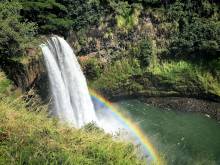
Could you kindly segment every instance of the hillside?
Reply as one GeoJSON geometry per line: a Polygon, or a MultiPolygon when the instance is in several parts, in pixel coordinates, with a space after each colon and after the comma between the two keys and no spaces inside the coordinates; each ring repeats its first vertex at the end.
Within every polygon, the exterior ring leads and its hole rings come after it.
{"type": "Polygon", "coordinates": [[[0,103],[0,164],[74,164],[117,164],[125,164],[129,165],[140,164],[144,164],[144,160],[138,159],[133,145],[115,140],[113,140],[111,136],[106,134],[102,131],[91,124],[79,130],[65,126],[57,121],[56,119],[48,118],[46,113],[42,111],[40,112],[27,111],[21,101],[14,101],[1,98],[0,103]]]}
{"type": "Polygon", "coordinates": [[[143,98],[144,102],[163,109],[173,109],[181,111],[190,111],[198,112],[215,119],[220,120],[220,5],[219,0],[110,0],[13,0],[0,0],[0,164],[116,164],[143,164],[144,160],[137,157],[135,147],[125,142],[118,141],[95,126],[90,124],[81,129],[77,130],[60,123],[56,119],[48,117],[48,111],[41,108],[42,105],[47,105],[50,101],[49,82],[42,55],[39,45],[45,42],[51,35],[58,35],[62,37],[71,45],[81,65],[89,86],[106,98],[114,100],[128,98],[143,98]]]}

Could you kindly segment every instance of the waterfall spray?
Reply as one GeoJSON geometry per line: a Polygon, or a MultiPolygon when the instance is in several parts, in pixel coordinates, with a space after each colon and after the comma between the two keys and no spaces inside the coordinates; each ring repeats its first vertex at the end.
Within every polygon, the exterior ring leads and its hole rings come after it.
{"type": "Polygon", "coordinates": [[[90,122],[97,122],[97,119],[92,101],[90,97],[85,77],[82,71],[75,55],[72,49],[64,39],[57,36],[55,36],[50,38],[46,44],[39,45],[42,49],[46,66],[48,72],[51,90],[53,98],[54,107],[53,110],[53,114],[57,116],[61,121],[65,121],[78,128],[79,128],[90,122]]]}
{"type": "Polygon", "coordinates": [[[46,44],[39,45],[42,49],[46,66],[48,73],[53,100],[53,106],[52,111],[53,115],[57,116],[60,120],[68,123],[72,126],[79,128],[83,127],[86,123],[95,122],[100,128],[104,128],[105,132],[116,134],[120,132],[120,137],[125,140],[129,140],[135,144],[141,144],[140,151],[145,155],[150,155],[149,161],[158,157],[155,150],[152,146],[149,141],[144,135],[140,129],[128,116],[124,118],[123,114],[118,111],[106,100],[93,91],[91,93],[96,102],[95,101],[96,112],[90,96],[88,88],[85,77],[83,73],[75,55],[72,49],[69,45],[63,38],[56,36],[49,38],[46,44]]]}

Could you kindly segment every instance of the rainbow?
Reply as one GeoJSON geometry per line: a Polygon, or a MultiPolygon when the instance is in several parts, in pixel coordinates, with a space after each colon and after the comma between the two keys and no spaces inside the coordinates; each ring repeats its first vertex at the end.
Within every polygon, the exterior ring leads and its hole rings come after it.
{"type": "Polygon", "coordinates": [[[139,126],[127,116],[124,115],[126,114],[123,114],[114,107],[111,102],[110,102],[93,89],[89,89],[90,95],[97,100],[106,106],[117,119],[117,120],[121,120],[119,121],[127,127],[125,128],[129,128],[129,129],[134,135],[137,139],[144,147],[144,148],[149,155],[151,159],[153,162],[157,162],[157,164],[162,164],[159,158],[159,155],[156,150],[150,142],[149,138],[144,134],[139,126]]]}

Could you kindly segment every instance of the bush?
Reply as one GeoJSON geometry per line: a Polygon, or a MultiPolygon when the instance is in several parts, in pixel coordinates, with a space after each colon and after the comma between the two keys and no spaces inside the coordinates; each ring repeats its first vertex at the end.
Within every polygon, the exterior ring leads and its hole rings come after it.
{"type": "Polygon", "coordinates": [[[173,37],[173,40],[171,44],[171,53],[178,57],[178,56],[183,57],[189,58],[189,59],[193,57],[192,55],[193,55],[197,57],[197,59],[213,59],[217,57],[219,57],[219,53],[220,47],[219,48],[220,42],[220,24],[219,22],[211,21],[207,21],[199,19],[194,19],[191,23],[185,26],[177,35],[173,37]]]}
{"type": "Polygon", "coordinates": [[[10,2],[8,1],[4,1],[0,3],[0,57],[8,58],[8,57],[17,55],[21,55],[24,51],[25,48],[28,47],[34,38],[33,37],[35,34],[36,27],[34,23],[21,22],[20,18],[20,11],[22,8],[21,4],[15,1],[10,2]]]}
{"type": "Polygon", "coordinates": [[[171,23],[175,25],[177,22],[178,26],[178,30],[175,30],[171,37],[169,37],[170,41],[169,54],[174,58],[195,60],[210,60],[214,59],[219,56],[220,34],[220,24],[218,16],[218,7],[216,3],[208,1],[200,0],[197,1],[191,0],[186,3],[184,0],[180,0],[175,2],[174,4],[168,6],[167,13],[166,12],[167,19],[166,21],[171,23]]]}
{"type": "Polygon", "coordinates": [[[149,66],[152,61],[153,53],[153,45],[152,41],[148,38],[141,40],[139,44],[134,48],[132,53],[134,57],[138,59],[139,60],[142,67],[146,67],[149,66]]]}
{"type": "Polygon", "coordinates": [[[138,61],[134,59],[129,60],[127,59],[122,59],[122,60],[114,62],[112,65],[107,66],[101,75],[97,80],[92,83],[92,87],[95,89],[104,90],[108,90],[114,92],[122,91],[123,92],[136,92],[142,89],[142,87],[140,84],[136,83],[134,79],[132,77],[137,75],[141,75],[142,73],[142,69],[141,69],[138,61]]]}
{"type": "Polygon", "coordinates": [[[5,72],[0,72],[0,94],[2,94],[6,92],[7,92],[7,91],[10,87],[12,83],[9,79],[7,79],[5,74],[3,73],[5,72]]]}
{"type": "Polygon", "coordinates": [[[100,17],[104,16],[105,12],[105,11],[102,5],[101,6],[99,0],[91,0],[87,1],[83,0],[58,0],[58,2],[65,6],[68,12],[68,13],[67,17],[71,20],[73,21],[71,28],[75,31],[77,31],[83,28],[87,28],[89,25],[93,25],[98,24],[100,17]]]}
{"type": "Polygon", "coordinates": [[[102,73],[102,69],[103,67],[99,60],[98,60],[95,58],[91,58],[89,59],[81,62],[84,74],[85,74],[88,79],[93,80],[97,79],[100,75],[102,73]]]}
{"type": "Polygon", "coordinates": [[[117,3],[115,2],[110,4],[113,9],[115,10],[116,16],[116,23],[118,28],[123,30],[127,32],[127,31],[131,30],[134,26],[138,25],[140,12],[142,6],[134,4],[133,5],[129,5],[127,1],[123,2],[124,1],[120,1],[117,3]]]}

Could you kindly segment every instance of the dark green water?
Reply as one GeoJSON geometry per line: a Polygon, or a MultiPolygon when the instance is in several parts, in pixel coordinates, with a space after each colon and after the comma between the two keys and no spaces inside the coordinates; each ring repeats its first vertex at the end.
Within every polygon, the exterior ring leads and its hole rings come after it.
{"type": "Polygon", "coordinates": [[[133,120],[138,123],[142,129],[150,139],[152,143],[162,156],[167,160],[168,164],[177,165],[220,165],[220,123],[203,115],[194,113],[187,113],[172,111],[165,110],[152,107],[138,100],[127,100],[118,102],[121,107],[132,116],[133,120]]]}

